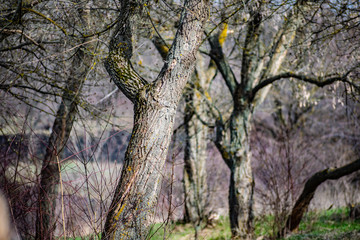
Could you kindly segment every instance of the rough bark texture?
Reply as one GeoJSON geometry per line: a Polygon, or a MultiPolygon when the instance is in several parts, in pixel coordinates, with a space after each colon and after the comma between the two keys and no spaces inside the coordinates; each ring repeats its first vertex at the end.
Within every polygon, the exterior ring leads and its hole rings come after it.
{"type": "Polygon", "coordinates": [[[193,223],[198,228],[201,224],[206,222],[207,218],[208,190],[207,184],[206,163],[207,159],[208,127],[204,123],[208,122],[209,118],[204,100],[208,95],[206,91],[208,89],[210,82],[216,73],[216,68],[214,63],[210,62],[209,67],[205,69],[203,57],[198,52],[198,58],[196,62],[195,72],[192,76],[190,87],[185,92],[185,99],[186,103],[184,120],[185,124],[185,132],[187,136],[185,145],[184,168],[184,181],[185,203],[185,221],[193,223]]]}
{"type": "Polygon", "coordinates": [[[62,152],[69,137],[77,111],[77,98],[86,76],[86,68],[84,68],[84,63],[89,63],[91,60],[91,56],[85,55],[83,51],[79,50],[74,56],[66,88],[63,93],[60,106],[59,107],[52,127],[52,131],[48,141],[40,175],[40,181],[38,205],[36,221],[36,239],[42,239],[46,240],[54,238],[53,234],[56,227],[55,223],[56,215],[55,211],[60,177],[60,171],[58,162],[62,152]]]}
{"type": "Polygon", "coordinates": [[[143,19],[147,19],[143,9],[146,1],[139,2],[134,0],[121,1],[121,9],[118,28],[111,41],[109,54],[105,64],[107,70],[112,79],[121,90],[134,104],[134,110],[135,120],[131,138],[126,153],[120,180],[116,189],[107,217],[102,236],[106,239],[146,239],[148,227],[156,205],[161,182],[162,171],[171,137],[176,109],[184,87],[193,70],[196,52],[200,43],[203,25],[208,16],[208,1],[186,1],[179,28],[159,76],[154,82],[148,83],[132,70],[130,62],[132,51],[132,35],[136,29],[136,25],[143,19]]]}
{"type": "Polygon", "coordinates": [[[339,168],[332,168],[323,170],[316,173],[307,180],[305,184],[304,188],[301,194],[295,204],[290,215],[287,220],[286,224],[282,231],[278,233],[278,237],[283,237],[287,232],[291,232],[298,228],[303,215],[307,209],[314,195],[316,190],[321,184],[327,180],[334,180],[350,174],[360,169],[360,159],[352,162],[351,163],[339,168]]]}
{"type": "MultiPolygon", "coordinates": [[[[195,70],[188,85],[183,94],[186,102],[184,114],[184,126],[186,135],[184,159],[184,175],[183,184],[185,196],[185,207],[184,222],[190,222],[194,225],[196,230],[200,228],[202,224],[206,222],[208,217],[208,197],[206,165],[207,155],[208,133],[208,128],[206,124],[209,118],[205,102],[212,101],[207,91],[211,81],[215,76],[217,72],[216,65],[212,60],[206,68],[205,63],[202,55],[198,52],[195,66],[195,70]]],[[[169,49],[160,37],[154,36],[152,40],[161,56],[165,59],[169,49]]],[[[219,43],[219,35],[224,43],[226,38],[227,30],[225,27],[220,34],[216,34],[216,38],[219,43]]]]}
{"type": "Polygon", "coordinates": [[[253,191],[254,183],[251,165],[248,132],[250,129],[249,122],[251,113],[248,111],[242,111],[240,112],[234,111],[231,120],[230,125],[231,143],[229,151],[231,158],[230,170],[229,203],[230,224],[232,233],[232,236],[242,239],[251,239],[253,230],[253,214],[252,210],[253,200],[253,191]]]}

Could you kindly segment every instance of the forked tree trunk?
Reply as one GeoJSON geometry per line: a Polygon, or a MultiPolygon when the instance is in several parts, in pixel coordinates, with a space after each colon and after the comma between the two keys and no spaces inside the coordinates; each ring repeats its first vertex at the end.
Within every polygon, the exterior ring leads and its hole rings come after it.
{"type": "Polygon", "coordinates": [[[215,143],[224,160],[231,170],[229,197],[230,218],[232,237],[238,239],[251,239],[253,230],[252,221],[253,189],[254,185],[252,176],[248,134],[250,131],[250,126],[251,114],[255,107],[259,105],[267,95],[270,87],[263,87],[261,93],[257,92],[254,97],[252,92],[255,87],[265,79],[277,74],[287,54],[289,47],[293,44],[297,30],[303,23],[303,16],[302,14],[305,9],[303,4],[307,5],[307,1],[296,1],[290,13],[287,17],[282,26],[276,34],[269,48],[272,49],[267,53],[265,52],[264,45],[260,37],[263,19],[263,12],[262,7],[265,1],[252,1],[248,5],[251,13],[251,17],[247,24],[247,29],[246,36],[243,48],[243,53],[241,67],[241,82],[237,81],[235,75],[226,59],[218,42],[211,38],[209,38],[211,49],[211,57],[216,63],[233,98],[233,112],[230,119],[230,128],[229,130],[226,121],[221,118],[215,122],[217,131],[215,143]],[[268,55],[268,58],[258,56],[268,55]]]}
{"type": "Polygon", "coordinates": [[[161,182],[162,171],[171,137],[176,109],[186,83],[193,70],[195,55],[201,40],[203,24],[207,18],[209,1],[186,0],[178,30],[163,67],[157,79],[149,84],[134,71],[129,61],[132,54],[133,35],[136,31],[136,24],[142,23],[147,17],[145,6],[147,1],[140,2],[133,0],[123,0],[121,4],[119,20],[119,24],[110,44],[109,55],[105,64],[107,70],[112,79],[121,90],[134,104],[134,112],[135,116],[132,134],[125,156],[121,177],[112,200],[102,235],[103,239],[145,239],[156,205],[161,182]]]}

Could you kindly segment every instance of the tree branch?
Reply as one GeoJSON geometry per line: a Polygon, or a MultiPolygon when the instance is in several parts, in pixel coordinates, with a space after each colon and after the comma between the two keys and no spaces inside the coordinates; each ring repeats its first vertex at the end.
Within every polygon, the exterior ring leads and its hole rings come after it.
{"type": "Polygon", "coordinates": [[[123,93],[134,103],[136,100],[139,92],[147,83],[143,78],[139,76],[133,68],[130,61],[133,53],[133,33],[135,32],[136,24],[140,24],[142,17],[144,14],[144,3],[132,0],[121,1],[121,7],[118,24],[110,43],[109,54],[105,61],[105,67],[114,82],[123,93]]]}
{"type": "Polygon", "coordinates": [[[232,96],[234,97],[236,87],[237,87],[238,83],[234,74],[227,60],[226,59],[222,50],[222,43],[224,42],[226,35],[224,35],[224,31],[226,33],[227,28],[226,27],[221,31],[223,32],[212,35],[208,38],[209,43],[211,47],[211,50],[209,55],[214,62],[215,62],[217,67],[221,74],[232,96]]]}
{"type": "Polygon", "coordinates": [[[360,91],[360,86],[358,86],[352,82],[348,80],[347,76],[356,68],[360,65],[360,64],[357,64],[357,66],[353,68],[341,76],[332,77],[324,79],[325,78],[317,77],[313,77],[295,73],[291,72],[284,73],[268,78],[261,82],[256,86],[253,89],[250,94],[249,99],[251,101],[254,99],[256,94],[263,88],[279,80],[289,78],[293,78],[315,85],[319,87],[323,87],[331,84],[335,82],[339,81],[347,83],[353,87],[358,91],[360,91]]]}
{"type": "Polygon", "coordinates": [[[250,15],[252,15],[251,19],[248,24],[247,31],[242,54],[242,60],[240,89],[243,91],[250,89],[253,83],[257,79],[262,67],[263,58],[259,57],[261,53],[258,51],[260,42],[260,28],[262,21],[262,2],[257,0],[252,2],[249,7],[250,7],[250,15]]]}
{"type": "Polygon", "coordinates": [[[318,186],[327,180],[335,180],[359,170],[360,170],[360,159],[358,159],[346,165],[339,168],[332,168],[323,170],[316,173],[311,177],[307,181],[301,194],[294,206],[290,215],[287,220],[286,226],[278,234],[279,237],[284,235],[287,231],[292,231],[296,229],[299,225],[303,215],[311,201],[313,197],[318,186]]]}

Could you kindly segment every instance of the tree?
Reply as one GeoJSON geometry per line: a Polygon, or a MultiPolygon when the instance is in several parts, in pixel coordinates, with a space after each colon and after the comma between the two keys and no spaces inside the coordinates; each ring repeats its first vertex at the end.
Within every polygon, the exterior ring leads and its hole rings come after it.
{"type": "MultiPolygon", "coordinates": [[[[205,60],[202,55],[198,52],[198,58],[195,65],[195,71],[191,78],[190,85],[186,90],[184,94],[186,104],[185,108],[184,119],[186,138],[186,142],[184,160],[184,181],[185,203],[185,219],[192,222],[195,226],[196,230],[204,223],[206,223],[209,213],[209,209],[206,209],[208,196],[206,167],[206,163],[208,158],[208,148],[209,130],[207,124],[209,121],[210,116],[206,102],[210,100],[209,90],[211,81],[215,78],[217,71],[215,61],[211,60],[206,68],[205,65],[205,60]]],[[[213,36],[219,41],[221,47],[225,41],[227,34],[227,24],[223,24],[213,36]]]]}
{"type": "Polygon", "coordinates": [[[130,0],[121,2],[121,6],[118,25],[110,43],[109,54],[105,66],[111,78],[119,88],[134,104],[134,125],[131,138],[125,156],[125,160],[120,180],[112,201],[102,236],[106,238],[125,236],[129,239],[145,238],[148,225],[156,203],[161,177],[161,172],[166,156],[171,137],[176,109],[184,87],[193,70],[197,49],[201,41],[202,29],[208,15],[209,2],[190,0],[185,2],[178,30],[163,67],[155,80],[149,83],[134,70],[130,62],[133,51],[134,42],[132,40],[135,36],[138,25],[145,24],[147,1],[140,1],[130,0]]]}
{"type": "Polygon", "coordinates": [[[319,186],[324,182],[328,180],[335,180],[359,170],[360,168],[360,159],[358,159],[348,164],[338,168],[333,168],[325,169],[316,173],[309,178],[306,182],[304,186],[303,190],[301,194],[297,200],[293,208],[291,213],[288,217],[285,227],[278,233],[278,237],[283,237],[287,232],[291,232],[298,228],[303,215],[307,209],[310,203],[314,196],[316,190],[318,186],[319,186]]]}
{"type": "MultiPolygon", "coordinates": [[[[51,125],[50,135],[44,147],[46,150],[40,165],[38,189],[36,216],[36,239],[53,239],[57,221],[56,206],[59,185],[61,181],[61,170],[62,164],[61,157],[73,127],[80,106],[88,109],[92,106],[82,99],[82,90],[85,81],[93,70],[97,60],[98,49],[96,45],[95,33],[99,36],[106,31],[98,31],[102,24],[94,26],[91,24],[96,17],[91,15],[90,5],[93,7],[98,6],[88,1],[80,3],[79,1],[68,2],[64,4],[77,5],[73,12],[68,8],[64,7],[64,11],[70,14],[64,18],[57,18],[53,8],[47,8],[47,4],[57,4],[51,1],[18,1],[14,12],[12,2],[8,3],[7,15],[2,20],[1,41],[4,58],[1,67],[11,73],[8,77],[2,77],[0,88],[6,94],[26,103],[33,109],[47,110],[54,113],[55,117],[54,121],[51,125]],[[55,61],[53,56],[66,56],[68,47],[76,50],[65,57],[70,61],[55,61]],[[68,40],[68,44],[61,45],[63,39],[68,40]],[[54,110],[50,107],[53,103],[58,109],[54,110]],[[55,104],[58,96],[60,100],[60,105],[55,104]],[[45,56],[45,52],[50,54],[45,56]],[[49,95],[55,99],[50,99],[49,95]]],[[[27,126],[32,129],[32,122],[27,126]]],[[[32,159],[37,167],[36,160],[32,159]]],[[[105,19],[106,15],[101,17],[105,19]]]]}
{"type": "MultiPolygon", "coordinates": [[[[83,49],[79,49],[76,53],[73,58],[72,66],[69,77],[66,82],[67,86],[64,90],[59,108],[58,108],[46,149],[46,153],[43,160],[40,175],[39,197],[38,204],[36,224],[36,239],[53,239],[54,230],[56,226],[54,221],[56,216],[55,212],[59,186],[61,182],[61,165],[60,161],[62,154],[71,132],[77,113],[77,109],[79,102],[79,95],[86,78],[89,69],[90,69],[93,57],[91,54],[86,53],[83,49]]],[[[90,47],[86,50],[90,51],[90,47]]]]}
{"type": "MultiPolygon", "coordinates": [[[[219,43],[218,37],[210,35],[208,39],[211,47],[209,55],[216,64],[232,97],[233,105],[229,118],[224,118],[221,112],[214,108],[211,112],[215,121],[215,129],[216,135],[214,142],[231,172],[230,179],[229,200],[231,231],[233,236],[242,239],[251,238],[253,227],[253,191],[254,183],[251,165],[249,135],[251,128],[251,122],[254,109],[263,101],[270,89],[272,83],[281,79],[294,79],[312,84],[321,87],[340,81],[344,82],[356,90],[360,89],[350,81],[349,74],[359,67],[357,63],[341,73],[334,71],[329,73],[328,77],[314,77],[309,74],[299,74],[295,73],[297,67],[287,63],[287,56],[290,60],[289,51],[294,53],[296,48],[289,50],[296,44],[305,47],[306,39],[306,31],[322,32],[325,36],[327,27],[316,29],[308,26],[315,19],[323,17],[321,9],[330,7],[325,3],[319,4],[309,1],[281,2],[279,6],[275,1],[268,4],[262,1],[248,2],[247,9],[250,16],[246,24],[244,40],[239,44],[241,48],[239,55],[241,59],[240,80],[235,75],[236,71],[231,66],[219,43]],[[277,12],[264,12],[265,6],[284,8],[285,14],[280,13],[281,20],[277,19],[276,23],[278,28],[274,35],[266,36],[265,28],[269,26],[268,19],[272,19],[271,15],[277,12]],[[312,16],[309,12],[320,11],[319,15],[312,16]],[[285,66],[290,67],[291,71],[284,70],[285,66]],[[270,36],[270,40],[265,38],[270,36]]],[[[319,36],[315,35],[311,41],[316,42],[319,36]]]]}

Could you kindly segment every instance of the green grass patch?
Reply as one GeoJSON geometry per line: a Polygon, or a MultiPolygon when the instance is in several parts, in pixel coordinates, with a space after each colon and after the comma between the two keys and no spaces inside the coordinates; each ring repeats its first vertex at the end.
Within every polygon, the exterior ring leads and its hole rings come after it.
{"type": "MultiPolygon", "coordinates": [[[[299,227],[298,232],[284,239],[287,240],[341,240],[346,239],[353,240],[360,239],[360,221],[356,221],[349,219],[349,211],[346,207],[320,211],[310,212],[305,215],[299,227]]],[[[166,226],[163,224],[155,224],[152,229],[152,235],[151,239],[154,240],[166,239],[177,240],[186,240],[194,239],[195,233],[194,227],[190,224],[173,223],[166,226]]],[[[215,225],[200,230],[198,234],[198,239],[215,240],[226,240],[231,238],[231,235],[228,217],[221,217],[215,225]]],[[[273,231],[274,233],[273,226],[274,217],[270,215],[255,218],[255,237],[264,236],[268,237],[273,231]]]]}
{"type": "MultiPolygon", "coordinates": [[[[346,239],[346,233],[360,233],[360,221],[358,220],[355,221],[349,218],[349,209],[344,207],[345,208],[339,208],[314,212],[307,213],[304,217],[299,227],[299,232],[286,239],[293,240],[318,239],[346,239]]],[[[355,238],[350,236],[350,239],[358,239],[360,238],[355,238]]]]}

